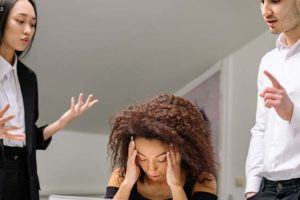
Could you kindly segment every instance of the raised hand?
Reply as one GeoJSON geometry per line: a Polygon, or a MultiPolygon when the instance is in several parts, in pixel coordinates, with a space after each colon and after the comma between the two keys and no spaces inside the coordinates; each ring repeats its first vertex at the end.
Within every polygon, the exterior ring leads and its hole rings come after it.
{"type": "Polygon", "coordinates": [[[137,151],[135,148],[135,142],[133,139],[133,137],[131,137],[131,140],[129,144],[128,151],[128,156],[126,172],[125,176],[124,181],[125,182],[133,186],[136,182],[137,181],[140,174],[140,168],[136,163],[137,151]]]}
{"type": "Polygon", "coordinates": [[[281,85],[278,81],[270,72],[266,71],[264,71],[264,73],[269,79],[272,83],[272,87],[268,87],[264,89],[260,96],[264,98],[265,106],[269,108],[273,107],[281,118],[285,120],[290,121],[293,113],[294,104],[293,103],[289,97],[286,91],[281,85]]]}
{"type": "Polygon", "coordinates": [[[8,104],[1,108],[0,111],[0,139],[18,140],[24,140],[25,138],[25,133],[12,133],[12,131],[20,129],[16,126],[15,125],[7,126],[5,124],[16,116],[12,115],[11,115],[4,117],[4,113],[9,109],[9,105],[8,104]]]}
{"type": "Polygon", "coordinates": [[[167,151],[167,170],[166,175],[167,183],[171,189],[172,191],[172,187],[182,187],[181,178],[181,158],[180,154],[176,148],[172,145],[170,145],[170,149],[168,153],[167,151]]]}
{"type": "Polygon", "coordinates": [[[83,99],[83,95],[84,94],[80,93],[77,104],[76,102],[75,104],[75,99],[73,96],[71,99],[71,105],[70,109],[61,116],[59,120],[60,120],[61,124],[66,125],[82,114],[90,109],[94,104],[98,102],[98,100],[97,99],[93,100],[93,95],[90,94],[84,103],[83,99]]]}

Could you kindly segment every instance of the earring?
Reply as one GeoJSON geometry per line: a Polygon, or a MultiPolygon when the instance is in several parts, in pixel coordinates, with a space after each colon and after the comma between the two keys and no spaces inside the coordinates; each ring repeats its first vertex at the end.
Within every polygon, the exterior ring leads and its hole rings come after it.
{"type": "Polygon", "coordinates": [[[2,6],[0,6],[0,12],[3,12],[4,11],[4,7],[2,6]]]}

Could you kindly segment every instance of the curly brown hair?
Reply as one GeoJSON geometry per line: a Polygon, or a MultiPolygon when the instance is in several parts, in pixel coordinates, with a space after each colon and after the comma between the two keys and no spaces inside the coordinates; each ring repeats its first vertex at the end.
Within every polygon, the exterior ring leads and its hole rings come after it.
{"type": "Polygon", "coordinates": [[[207,121],[198,109],[190,102],[183,98],[172,95],[163,94],[143,102],[130,107],[118,114],[111,120],[111,125],[112,129],[108,145],[108,153],[111,157],[112,168],[120,167],[120,176],[124,177],[125,175],[128,156],[128,148],[131,137],[141,137],[149,139],[155,139],[167,144],[172,144],[177,148],[181,155],[181,166],[189,178],[203,182],[200,177],[203,172],[212,174],[216,178],[216,164],[211,141],[211,131],[207,121]]]}

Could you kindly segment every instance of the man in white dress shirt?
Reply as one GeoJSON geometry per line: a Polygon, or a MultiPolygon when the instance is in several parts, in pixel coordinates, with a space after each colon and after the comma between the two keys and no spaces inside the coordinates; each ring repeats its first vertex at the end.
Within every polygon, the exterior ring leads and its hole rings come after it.
{"type": "Polygon", "coordinates": [[[247,182],[246,186],[245,197],[250,200],[298,200],[300,195],[300,39],[300,0],[261,0],[261,9],[262,15],[270,31],[274,34],[280,34],[276,42],[276,48],[269,52],[262,58],[258,75],[258,94],[256,120],[255,126],[251,130],[252,135],[246,165],[246,172],[247,182]]]}

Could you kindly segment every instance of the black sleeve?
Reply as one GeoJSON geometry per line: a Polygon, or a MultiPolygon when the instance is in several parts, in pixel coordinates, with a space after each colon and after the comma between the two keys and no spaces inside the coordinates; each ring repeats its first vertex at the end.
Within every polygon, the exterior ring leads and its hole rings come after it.
{"type": "Polygon", "coordinates": [[[195,192],[193,196],[192,200],[217,200],[217,196],[213,194],[205,192],[195,192]]]}
{"type": "Polygon", "coordinates": [[[36,149],[43,150],[45,150],[48,146],[50,143],[52,139],[52,137],[51,137],[45,141],[44,138],[44,129],[48,126],[46,125],[42,127],[37,127],[35,124],[34,130],[35,128],[36,138],[36,149]]]}
{"type": "Polygon", "coordinates": [[[34,113],[34,124],[35,122],[33,129],[34,134],[36,134],[36,147],[34,148],[44,150],[47,148],[51,141],[52,137],[51,137],[45,141],[44,138],[44,129],[45,129],[47,125],[46,125],[42,127],[37,127],[36,123],[39,117],[39,113],[38,96],[38,87],[37,78],[35,74],[36,73],[32,73],[34,83],[35,95],[34,94],[35,98],[34,113]]]}
{"type": "Polygon", "coordinates": [[[115,195],[117,192],[119,188],[110,186],[106,187],[106,193],[104,198],[108,198],[112,199],[115,195]]]}

